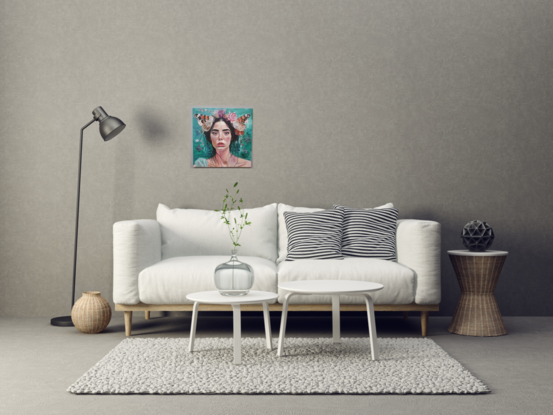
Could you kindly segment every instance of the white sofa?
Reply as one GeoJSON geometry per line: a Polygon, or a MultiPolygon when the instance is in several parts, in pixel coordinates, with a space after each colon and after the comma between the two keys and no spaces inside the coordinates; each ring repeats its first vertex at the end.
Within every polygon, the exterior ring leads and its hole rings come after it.
{"type": "MultiPolygon", "coordinates": [[[[278,301],[270,306],[271,311],[281,310],[285,292],[276,288],[279,282],[313,279],[332,280],[361,280],[382,283],[385,289],[372,294],[376,311],[403,311],[406,318],[408,311],[420,311],[422,332],[425,337],[429,311],[438,311],[441,294],[440,253],[440,224],[434,221],[416,220],[398,220],[396,235],[397,262],[377,259],[348,257],[343,260],[312,260],[286,261],[287,245],[287,233],[283,215],[284,211],[307,212],[319,211],[323,209],[299,208],[275,203],[264,207],[246,210],[251,226],[245,227],[240,240],[239,259],[253,267],[255,278],[253,290],[279,292],[278,301]]],[[[192,311],[192,303],[185,298],[188,293],[215,290],[213,275],[215,267],[229,259],[232,246],[227,229],[217,212],[192,209],[172,209],[160,204],[157,211],[157,220],[129,220],[115,223],[113,228],[114,254],[114,288],[113,297],[116,311],[124,311],[127,337],[131,335],[132,311],[144,311],[149,319],[149,311],[192,311]]],[[[331,311],[330,296],[294,296],[289,307],[289,311],[331,311]]],[[[365,311],[365,306],[361,296],[342,296],[341,311],[365,311]]],[[[200,305],[200,310],[230,310],[230,306],[200,305]]],[[[244,311],[261,310],[261,304],[242,307],[244,311]]]]}

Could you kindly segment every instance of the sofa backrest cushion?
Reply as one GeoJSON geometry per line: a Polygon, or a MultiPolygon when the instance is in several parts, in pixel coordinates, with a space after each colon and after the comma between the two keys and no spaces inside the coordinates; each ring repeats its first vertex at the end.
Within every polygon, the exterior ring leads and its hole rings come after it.
{"type": "MultiPolygon", "coordinates": [[[[278,254],[277,263],[279,263],[286,260],[287,255],[288,251],[288,234],[284,217],[284,212],[294,212],[303,213],[316,212],[321,211],[326,209],[318,208],[313,208],[295,207],[280,203],[278,205],[278,254]]],[[[394,207],[392,203],[387,203],[387,204],[377,207],[374,209],[387,208],[392,208],[394,207]]]]}
{"type": "MultiPolygon", "coordinates": [[[[171,209],[160,203],[157,210],[157,220],[160,224],[162,244],[162,259],[183,256],[214,255],[230,255],[233,246],[230,238],[228,229],[221,219],[221,212],[195,209],[171,209]]],[[[277,203],[262,207],[242,210],[249,215],[247,220],[253,224],[244,227],[239,242],[238,255],[260,257],[273,261],[277,260],[277,203]]],[[[238,219],[238,213],[233,211],[232,215],[238,219]]]]}

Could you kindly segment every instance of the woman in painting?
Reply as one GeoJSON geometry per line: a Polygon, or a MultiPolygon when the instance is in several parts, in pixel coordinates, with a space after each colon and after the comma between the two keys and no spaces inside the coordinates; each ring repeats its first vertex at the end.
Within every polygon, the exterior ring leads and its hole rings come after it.
{"type": "Polygon", "coordinates": [[[243,117],[237,120],[235,113],[225,114],[225,110],[218,110],[214,116],[206,116],[195,113],[195,117],[202,127],[208,144],[207,146],[211,151],[211,157],[208,159],[203,158],[199,159],[195,162],[194,167],[251,167],[251,161],[238,157],[240,147],[239,138],[235,129],[235,125],[240,127],[245,123],[240,121],[244,118],[246,123],[249,116],[243,117]]]}

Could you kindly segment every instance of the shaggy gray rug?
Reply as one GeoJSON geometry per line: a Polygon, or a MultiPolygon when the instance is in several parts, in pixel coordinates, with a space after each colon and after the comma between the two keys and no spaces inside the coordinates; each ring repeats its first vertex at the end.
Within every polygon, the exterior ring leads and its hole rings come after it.
{"type": "Polygon", "coordinates": [[[284,357],[276,357],[276,350],[265,349],[265,338],[242,338],[242,365],[233,365],[233,343],[231,338],[195,338],[195,352],[188,353],[188,339],[150,338],[125,339],[71,386],[67,390],[76,394],[468,394],[489,393],[489,389],[430,339],[412,338],[378,338],[380,357],[378,361],[371,361],[369,340],[365,338],[343,338],[341,344],[333,344],[330,338],[285,338],[284,357]]]}

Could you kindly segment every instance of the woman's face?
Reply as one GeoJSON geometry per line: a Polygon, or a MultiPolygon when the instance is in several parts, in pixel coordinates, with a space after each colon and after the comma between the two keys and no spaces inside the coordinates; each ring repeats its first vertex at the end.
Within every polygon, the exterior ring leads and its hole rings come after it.
{"type": "Polygon", "coordinates": [[[223,120],[215,123],[210,133],[211,142],[214,148],[218,151],[224,150],[228,148],[230,144],[232,137],[231,132],[227,124],[223,120]]]}

